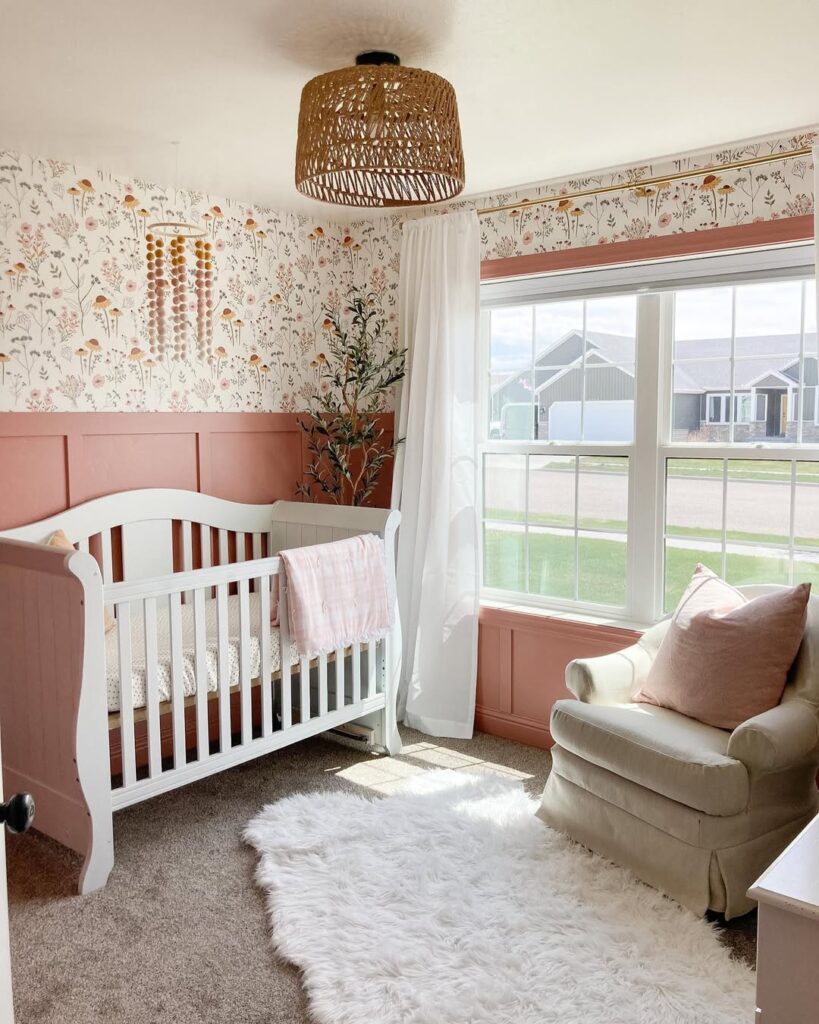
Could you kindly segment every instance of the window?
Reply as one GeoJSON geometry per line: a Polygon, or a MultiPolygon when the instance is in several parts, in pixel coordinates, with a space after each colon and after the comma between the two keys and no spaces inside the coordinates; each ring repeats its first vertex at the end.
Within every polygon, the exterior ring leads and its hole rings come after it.
{"type": "MultiPolygon", "coordinates": [[[[733,404],[734,412],[733,423],[747,423],[765,419],[765,410],[767,403],[767,396],[763,394],[758,395],[754,392],[735,394],[733,404]]],[[[706,408],[707,412],[706,420],[708,423],[727,424],[731,422],[729,411],[731,407],[731,397],[729,393],[719,393],[707,396],[706,408]]]]}
{"type": "Polygon", "coordinates": [[[615,614],[648,622],[674,606],[697,562],[706,563],[735,584],[819,580],[819,385],[815,287],[809,249],[792,249],[605,271],[595,271],[484,285],[482,299],[486,372],[483,465],[483,584],[486,597],[615,614]]]}

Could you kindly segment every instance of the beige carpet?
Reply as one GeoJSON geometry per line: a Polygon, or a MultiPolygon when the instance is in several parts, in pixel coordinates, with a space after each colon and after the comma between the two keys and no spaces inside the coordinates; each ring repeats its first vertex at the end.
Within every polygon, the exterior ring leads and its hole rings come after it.
{"type": "MultiPolygon", "coordinates": [[[[470,772],[495,771],[520,778],[532,793],[540,793],[549,768],[548,752],[479,734],[471,741],[434,741],[405,729],[405,749],[400,758],[377,758],[316,738],[115,815],[116,866],[106,889],[86,898],[74,896],[78,859],[42,836],[11,837],[9,844],[9,892],[17,1024],[278,1024],[308,1024],[297,970],[275,958],[267,935],[262,896],[253,883],[256,854],[239,840],[242,827],[265,804],[292,793],[339,789],[351,792],[389,792],[405,776],[441,766],[470,772]]],[[[733,923],[723,937],[741,955],[753,958],[754,923],[752,918],[733,923]]]]}

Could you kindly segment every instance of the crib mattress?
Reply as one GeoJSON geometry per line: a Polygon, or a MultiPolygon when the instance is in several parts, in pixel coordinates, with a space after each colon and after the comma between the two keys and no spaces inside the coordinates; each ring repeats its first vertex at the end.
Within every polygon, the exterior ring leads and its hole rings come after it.
{"type": "MultiPolygon", "coordinates": [[[[133,605],[131,619],[133,709],[145,708],[146,704],[146,669],[144,621],[139,606],[133,605]]],[[[159,601],[157,608],[157,660],[156,671],[160,701],[171,700],[171,652],[169,614],[166,603],[159,601]]],[[[182,641],[182,675],[185,698],[195,695],[197,688],[195,668],[194,613],[192,604],[181,607],[182,641]]],[[[109,714],[120,711],[120,674],[117,624],[106,635],[106,682],[109,714]]],[[[217,660],[218,653],[216,600],[209,600],[205,602],[207,691],[214,692],[218,689],[217,660]]],[[[239,614],[238,595],[228,597],[228,655],[229,687],[239,685],[240,658],[239,653],[239,614]]],[[[249,594],[250,641],[249,645],[250,679],[259,675],[261,655],[259,595],[249,594]]],[[[272,672],[281,668],[281,652],[279,628],[270,626],[270,649],[272,672]]],[[[291,664],[298,664],[298,654],[291,648],[291,664]]]]}

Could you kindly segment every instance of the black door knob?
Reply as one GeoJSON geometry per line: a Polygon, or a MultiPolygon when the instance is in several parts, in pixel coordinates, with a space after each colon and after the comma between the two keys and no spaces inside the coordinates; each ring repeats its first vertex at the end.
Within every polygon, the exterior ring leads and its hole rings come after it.
{"type": "Polygon", "coordinates": [[[15,834],[23,833],[29,829],[34,819],[35,811],[35,803],[33,797],[28,794],[16,794],[4,803],[0,804],[0,822],[4,823],[8,831],[15,834]]]}

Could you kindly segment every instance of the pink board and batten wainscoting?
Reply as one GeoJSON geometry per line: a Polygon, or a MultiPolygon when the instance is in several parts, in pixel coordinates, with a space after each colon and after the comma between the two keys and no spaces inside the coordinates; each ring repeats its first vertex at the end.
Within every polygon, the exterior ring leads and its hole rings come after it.
{"type": "Polygon", "coordinates": [[[265,503],[281,498],[292,499],[303,466],[302,435],[295,415],[282,413],[0,413],[0,529],[7,529],[49,516],[82,502],[114,492],[149,487],[164,487],[194,490],[241,502],[265,503]]]}
{"type": "MultiPolygon", "coordinates": [[[[244,503],[268,503],[278,499],[293,499],[307,459],[298,414],[284,413],[0,413],[0,531],[41,519],[104,494],[149,487],[162,487],[193,490],[244,503]]],[[[385,508],[390,491],[389,477],[379,482],[375,503],[385,508]]],[[[384,417],[388,434],[392,428],[392,414],[384,417]]]]}
{"type": "Polygon", "coordinates": [[[564,684],[565,666],[575,658],[599,656],[623,649],[635,642],[640,635],[630,629],[575,620],[533,611],[483,606],[480,613],[478,677],[475,726],[481,731],[543,748],[551,747],[553,742],[548,727],[552,706],[556,700],[571,697],[564,684]]]}

